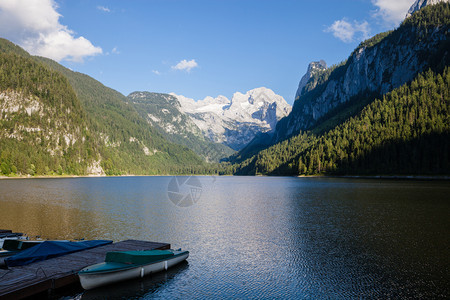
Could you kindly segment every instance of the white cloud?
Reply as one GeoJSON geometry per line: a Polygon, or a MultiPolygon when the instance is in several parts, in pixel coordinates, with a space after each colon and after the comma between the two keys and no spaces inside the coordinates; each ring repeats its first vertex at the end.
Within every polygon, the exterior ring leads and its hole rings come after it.
{"type": "Polygon", "coordinates": [[[97,9],[103,11],[104,12],[108,12],[108,13],[112,11],[107,7],[101,6],[97,6],[97,9]]]}
{"type": "Polygon", "coordinates": [[[344,42],[349,43],[356,39],[363,40],[369,38],[370,27],[368,22],[366,21],[359,23],[357,21],[353,21],[353,24],[349,22],[345,19],[335,21],[332,25],[325,29],[325,32],[331,32],[337,38],[338,38],[344,42]]]}
{"type": "Polygon", "coordinates": [[[117,47],[114,47],[111,52],[114,54],[120,54],[120,51],[118,51],[117,47]]]}
{"type": "Polygon", "coordinates": [[[47,57],[58,61],[65,60],[78,62],[82,62],[84,57],[102,54],[102,49],[93,45],[90,41],[81,36],[76,38],[73,31],[59,23],[60,14],[56,11],[57,6],[54,0],[0,0],[0,35],[18,44],[32,54],[47,57]]]}
{"type": "Polygon", "coordinates": [[[185,59],[181,61],[176,65],[171,67],[172,69],[177,70],[185,70],[188,72],[190,72],[191,69],[198,67],[198,63],[193,59],[189,61],[188,61],[185,59]]]}
{"type": "Polygon", "coordinates": [[[159,76],[160,75],[162,74],[157,70],[152,70],[153,73],[159,76]]]}
{"type": "Polygon", "coordinates": [[[372,4],[378,8],[374,13],[374,17],[379,17],[385,22],[387,26],[398,25],[405,17],[407,12],[414,2],[414,0],[372,0],[372,4]]]}

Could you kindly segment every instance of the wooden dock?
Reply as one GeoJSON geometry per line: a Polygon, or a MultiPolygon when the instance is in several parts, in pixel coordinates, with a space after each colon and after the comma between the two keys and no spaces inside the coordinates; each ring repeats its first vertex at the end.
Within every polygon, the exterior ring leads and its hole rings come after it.
{"type": "Polygon", "coordinates": [[[0,299],[20,299],[33,296],[40,293],[57,289],[66,286],[79,283],[77,272],[87,266],[104,261],[106,252],[113,251],[145,250],[160,249],[170,249],[170,244],[135,240],[127,240],[119,242],[54,258],[24,266],[11,267],[8,270],[0,269],[0,299]]]}

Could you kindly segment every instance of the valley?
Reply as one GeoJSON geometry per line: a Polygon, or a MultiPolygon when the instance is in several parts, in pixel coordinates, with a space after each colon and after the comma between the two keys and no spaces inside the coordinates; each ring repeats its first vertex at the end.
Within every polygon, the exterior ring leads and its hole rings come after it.
{"type": "Polygon", "coordinates": [[[445,2],[427,6],[408,16],[397,29],[376,35],[364,41],[340,64],[328,67],[324,60],[312,62],[300,81],[292,107],[271,89],[263,87],[253,89],[245,93],[236,92],[230,99],[224,96],[210,97],[198,101],[179,95],[137,91],[125,96],[88,76],[71,70],[50,59],[32,55],[7,40],[0,40],[0,76],[1,141],[0,172],[3,176],[72,175],[132,175],[182,174],[274,175],[447,175],[449,168],[449,67],[450,61],[448,32],[450,13],[449,4],[445,2]]]}

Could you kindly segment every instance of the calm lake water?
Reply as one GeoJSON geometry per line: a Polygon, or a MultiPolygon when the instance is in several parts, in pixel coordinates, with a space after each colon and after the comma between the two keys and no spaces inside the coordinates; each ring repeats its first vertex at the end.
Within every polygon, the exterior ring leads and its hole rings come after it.
{"type": "Polygon", "coordinates": [[[445,298],[450,296],[450,182],[439,182],[319,178],[263,177],[191,177],[147,177],[113,177],[107,178],[39,179],[0,180],[0,227],[50,239],[110,239],[117,241],[131,238],[171,243],[173,248],[182,248],[191,252],[187,262],[168,271],[150,277],[106,288],[69,295],[83,299],[118,298],[148,299],[153,298],[356,298],[445,298]]]}

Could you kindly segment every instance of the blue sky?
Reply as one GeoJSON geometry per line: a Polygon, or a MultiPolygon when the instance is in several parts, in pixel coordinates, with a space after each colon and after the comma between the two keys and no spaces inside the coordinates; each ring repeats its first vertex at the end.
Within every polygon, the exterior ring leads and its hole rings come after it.
{"type": "Polygon", "coordinates": [[[69,0],[0,0],[0,35],[20,45],[33,54],[51,57],[73,70],[88,74],[106,85],[126,95],[134,91],[172,92],[196,99],[202,99],[207,96],[223,95],[229,98],[236,92],[245,92],[251,89],[263,86],[270,88],[285,98],[287,102],[292,104],[298,83],[310,62],[323,59],[330,65],[338,63],[346,59],[361,40],[397,26],[414,0],[320,0],[308,1],[296,0],[204,0],[146,0],[121,1],[69,0]]]}

